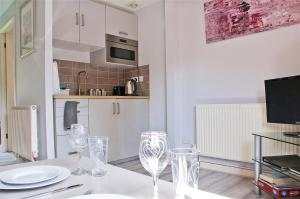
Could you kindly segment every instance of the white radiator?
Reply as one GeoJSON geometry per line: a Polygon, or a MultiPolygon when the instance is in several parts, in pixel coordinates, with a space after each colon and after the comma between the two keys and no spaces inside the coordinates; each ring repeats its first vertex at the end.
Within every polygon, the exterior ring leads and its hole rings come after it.
{"type": "MultiPolygon", "coordinates": [[[[252,133],[259,132],[267,132],[300,131],[299,126],[295,125],[269,124],[266,120],[266,111],[265,104],[205,104],[196,106],[197,143],[197,147],[202,155],[206,156],[239,161],[252,162],[254,146],[254,138],[252,133]]],[[[285,144],[270,140],[263,139],[263,155],[295,154],[297,154],[298,150],[296,146],[285,144]]]]}
{"type": "Polygon", "coordinates": [[[11,118],[11,131],[9,137],[11,144],[11,148],[13,152],[24,158],[28,160],[34,161],[34,159],[38,157],[38,149],[37,126],[37,106],[33,105],[28,106],[18,106],[12,107],[11,118]]]}

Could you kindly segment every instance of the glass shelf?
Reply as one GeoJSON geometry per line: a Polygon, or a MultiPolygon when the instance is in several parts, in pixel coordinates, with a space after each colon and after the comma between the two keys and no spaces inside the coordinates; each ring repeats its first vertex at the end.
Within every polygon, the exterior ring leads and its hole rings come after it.
{"type": "Polygon", "coordinates": [[[299,146],[300,146],[300,137],[292,137],[284,135],[284,133],[280,132],[268,132],[264,133],[254,133],[251,135],[258,136],[269,139],[277,141],[294,145],[299,146]]]}
{"type": "Polygon", "coordinates": [[[300,181],[300,175],[298,175],[287,170],[283,170],[277,167],[265,162],[253,159],[253,161],[260,163],[260,164],[269,168],[277,172],[281,173],[294,179],[298,181],[300,181]]]}

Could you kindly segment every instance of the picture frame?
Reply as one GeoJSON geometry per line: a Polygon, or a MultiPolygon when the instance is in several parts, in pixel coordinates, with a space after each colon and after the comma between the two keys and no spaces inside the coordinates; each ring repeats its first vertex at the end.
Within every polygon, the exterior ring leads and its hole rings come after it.
{"type": "Polygon", "coordinates": [[[29,55],[34,52],[35,26],[35,0],[26,0],[20,9],[20,54],[21,58],[23,58],[29,55]]]}

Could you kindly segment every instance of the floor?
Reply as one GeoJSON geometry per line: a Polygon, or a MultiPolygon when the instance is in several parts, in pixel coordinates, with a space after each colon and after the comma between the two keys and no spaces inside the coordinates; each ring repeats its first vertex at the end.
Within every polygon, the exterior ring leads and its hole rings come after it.
{"type": "MultiPolygon", "coordinates": [[[[253,199],[264,198],[269,199],[273,197],[264,194],[260,197],[256,195],[253,191],[253,187],[252,180],[254,179],[239,176],[205,169],[201,169],[200,174],[200,180],[199,185],[200,189],[209,192],[236,199],[253,199]]],[[[143,174],[149,175],[145,169],[142,166],[139,160],[135,158],[135,160],[128,161],[123,163],[116,163],[115,165],[120,167],[126,169],[143,174]]],[[[160,176],[160,179],[172,182],[172,175],[170,166],[168,166],[163,172],[160,176]]]]}
{"type": "Polygon", "coordinates": [[[23,160],[17,157],[16,156],[15,154],[6,152],[0,152],[0,166],[8,165],[13,164],[18,164],[24,162],[23,160]]]}

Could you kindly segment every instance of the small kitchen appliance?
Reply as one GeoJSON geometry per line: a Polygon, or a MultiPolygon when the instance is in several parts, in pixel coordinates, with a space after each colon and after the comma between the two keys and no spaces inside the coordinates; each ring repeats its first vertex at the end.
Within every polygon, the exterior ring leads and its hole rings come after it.
{"type": "Polygon", "coordinates": [[[114,87],[113,88],[113,96],[125,96],[125,86],[116,86],[114,87]]]}
{"type": "Polygon", "coordinates": [[[125,95],[132,96],[137,96],[137,81],[133,79],[132,79],[126,83],[125,90],[125,95]]]}
{"type": "Polygon", "coordinates": [[[92,65],[97,66],[103,66],[103,64],[113,65],[134,66],[138,66],[138,41],[122,37],[106,34],[106,48],[94,51],[90,53],[90,61],[92,65]]]}

